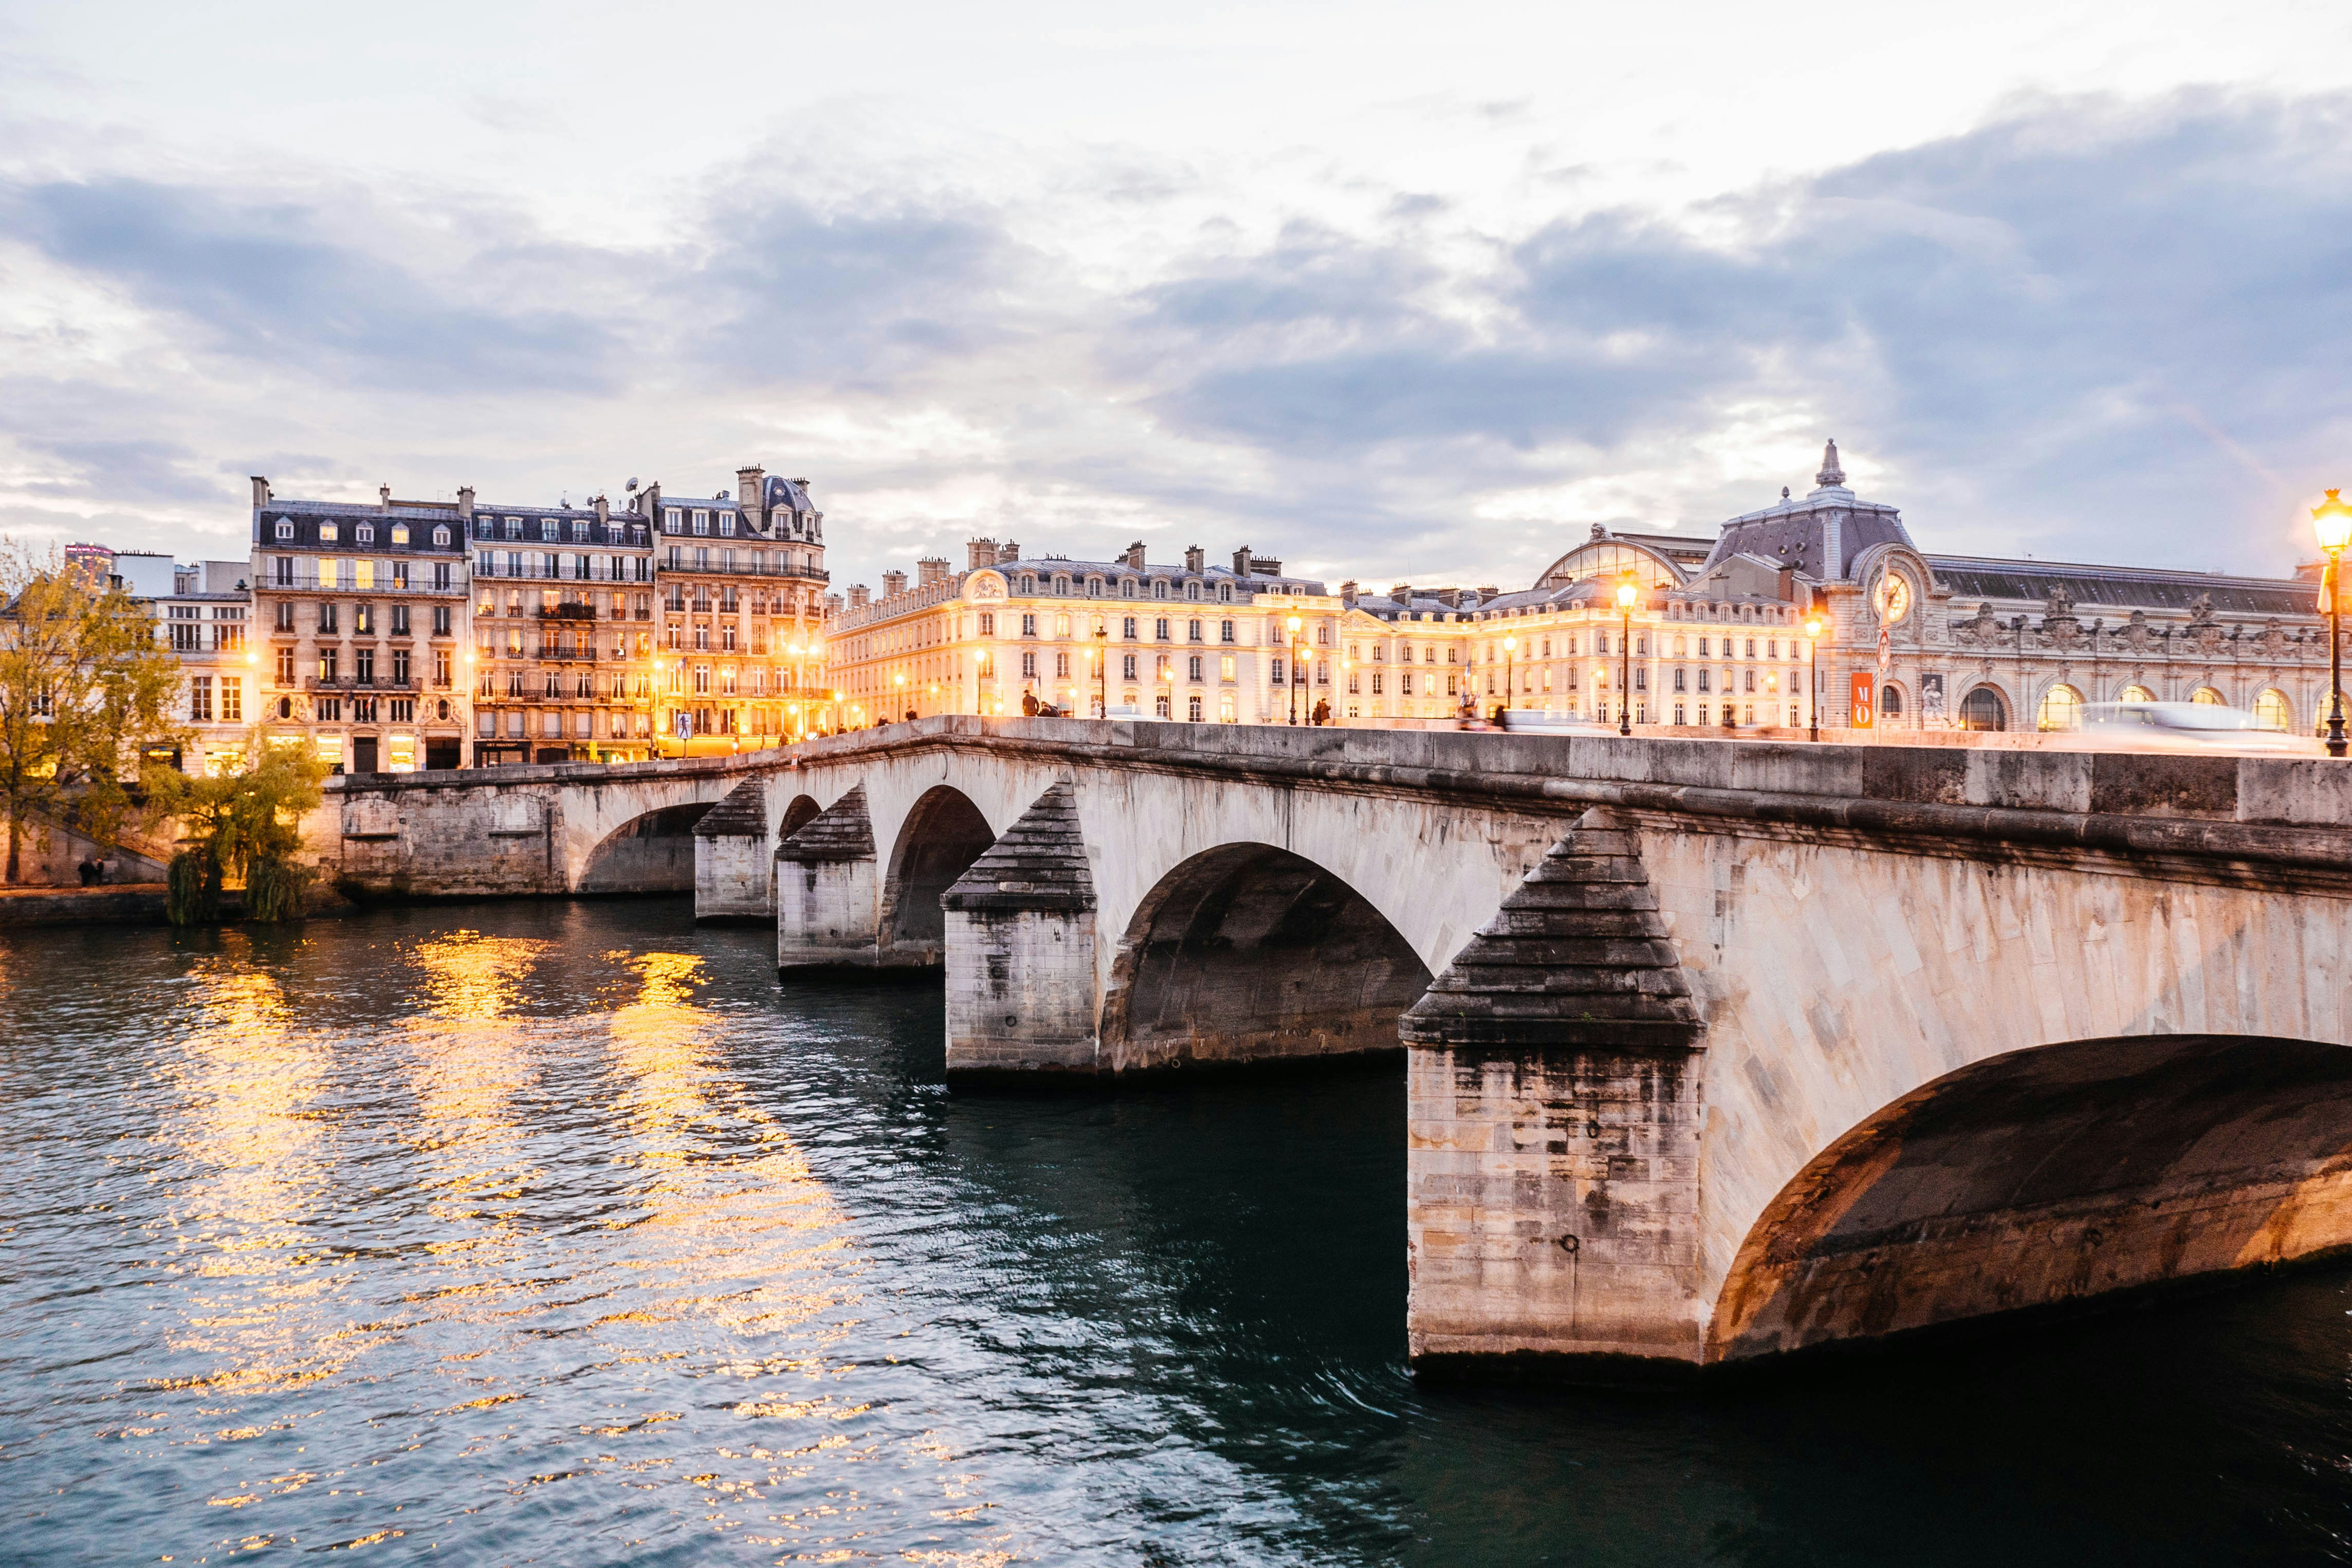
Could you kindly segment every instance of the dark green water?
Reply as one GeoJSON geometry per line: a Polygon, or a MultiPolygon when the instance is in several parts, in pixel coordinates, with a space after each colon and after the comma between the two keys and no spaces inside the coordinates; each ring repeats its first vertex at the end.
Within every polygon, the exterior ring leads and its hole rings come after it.
{"type": "Polygon", "coordinates": [[[59,932],[0,940],[0,1562],[190,1563],[342,1547],[378,1562],[614,1563],[2237,1564],[2352,1560],[2352,1275],[2327,1272],[2012,1338],[1818,1365],[1693,1396],[1417,1387],[1402,1364],[1402,1070],[1087,1095],[950,1095],[941,1084],[938,988],[780,988],[761,933],[695,931],[684,904],[499,904],[368,915],[285,935],[59,932]]]}

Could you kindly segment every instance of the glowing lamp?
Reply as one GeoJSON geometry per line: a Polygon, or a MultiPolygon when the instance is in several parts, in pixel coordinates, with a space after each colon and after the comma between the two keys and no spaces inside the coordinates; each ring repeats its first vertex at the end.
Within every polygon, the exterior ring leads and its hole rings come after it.
{"type": "Polygon", "coordinates": [[[1822,622],[1817,617],[1809,617],[1802,625],[1809,638],[1817,638],[1822,629],[1822,622]]]}
{"type": "Polygon", "coordinates": [[[2311,511],[2315,528],[2320,547],[2331,555],[2341,552],[2352,539],[2352,505],[2342,501],[2337,489],[2327,489],[2325,503],[2311,511]]]}

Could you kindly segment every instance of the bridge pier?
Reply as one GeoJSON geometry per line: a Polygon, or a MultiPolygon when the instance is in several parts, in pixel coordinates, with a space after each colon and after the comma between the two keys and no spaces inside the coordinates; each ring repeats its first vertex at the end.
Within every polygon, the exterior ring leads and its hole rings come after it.
{"type": "Polygon", "coordinates": [[[843,967],[873,967],[878,960],[878,873],[873,835],[863,785],[855,786],[778,847],[773,859],[779,970],[843,967]]]}
{"type": "Polygon", "coordinates": [[[1057,782],[962,874],[944,895],[947,1029],[946,1068],[950,1076],[1002,1072],[1093,1072],[1097,1069],[1097,900],[1070,785],[1057,782]]]}
{"type": "Polygon", "coordinates": [[[1408,1048],[1408,1348],[1419,1365],[1534,1354],[1696,1364],[1701,1359],[1706,1311],[1701,1297],[1699,1169],[1703,1118],[1701,1025],[1641,859],[1638,834],[1594,810],[1525,880],[1405,1016],[1400,1030],[1408,1048]]]}
{"type": "Polygon", "coordinates": [[[738,785],[720,803],[703,815],[694,827],[695,873],[695,916],[698,923],[766,925],[774,920],[775,863],[767,844],[766,788],[763,779],[754,777],[738,785]]]}

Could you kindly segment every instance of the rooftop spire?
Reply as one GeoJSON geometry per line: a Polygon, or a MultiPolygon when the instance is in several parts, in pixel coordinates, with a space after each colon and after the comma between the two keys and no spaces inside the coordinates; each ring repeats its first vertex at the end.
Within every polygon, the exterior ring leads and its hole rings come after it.
{"type": "Polygon", "coordinates": [[[1843,486],[1846,476],[1841,465],[1835,442],[1832,438],[1826,443],[1822,466],[1817,476],[1817,483],[1823,487],[1843,486]]]}

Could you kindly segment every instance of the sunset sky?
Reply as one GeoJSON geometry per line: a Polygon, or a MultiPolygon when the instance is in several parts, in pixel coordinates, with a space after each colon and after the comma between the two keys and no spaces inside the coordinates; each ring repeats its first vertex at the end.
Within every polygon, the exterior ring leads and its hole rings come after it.
{"type": "Polygon", "coordinates": [[[2310,551],[2303,508],[2352,469],[2352,7],[2153,3],[2129,6],[1021,5],[0,5],[0,531],[215,557],[246,553],[246,474],[294,496],[578,499],[637,478],[709,494],[749,461],[814,481],[840,587],[983,533],[1081,558],[1147,539],[1155,559],[1249,544],[1328,579],[1521,584],[1592,525],[1696,532],[1811,483],[1824,437],[1836,436],[1854,488],[1900,507],[1923,548],[2271,573],[2310,551]]]}

